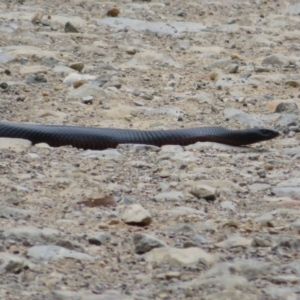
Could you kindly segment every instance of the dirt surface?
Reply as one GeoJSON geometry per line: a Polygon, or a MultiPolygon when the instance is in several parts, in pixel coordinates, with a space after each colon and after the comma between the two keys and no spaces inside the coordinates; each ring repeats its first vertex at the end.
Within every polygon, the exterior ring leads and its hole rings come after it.
{"type": "Polygon", "coordinates": [[[235,128],[265,127],[278,129],[282,133],[279,138],[247,148],[207,143],[199,143],[185,147],[167,146],[124,145],[103,151],[86,151],[70,147],[52,148],[45,144],[32,145],[26,140],[0,138],[0,182],[1,192],[0,215],[0,299],[82,299],[86,300],[153,299],[283,299],[300,300],[300,209],[299,133],[300,127],[298,106],[300,95],[300,5],[295,1],[168,1],[97,1],[91,0],[48,1],[34,0],[2,1],[0,6],[0,121],[143,129],[166,129],[213,125],[235,128]]]}

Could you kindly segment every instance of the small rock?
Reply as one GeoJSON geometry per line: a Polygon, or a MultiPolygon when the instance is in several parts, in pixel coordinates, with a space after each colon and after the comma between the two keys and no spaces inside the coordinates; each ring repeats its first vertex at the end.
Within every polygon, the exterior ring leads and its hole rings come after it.
{"type": "Polygon", "coordinates": [[[106,15],[110,17],[117,17],[119,15],[120,11],[118,8],[111,8],[107,11],[106,15]]]}
{"type": "Polygon", "coordinates": [[[28,76],[25,81],[27,85],[28,84],[36,84],[47,83],[47,79],[44,76],[40,75],[30,75],[32,76],[28,76]]]}
{"type": "Polygon", "coordinates": [[[252,239],[245,238],[241,236],[237,235],[234,235],[223,241],[215,244],[216,247],[228,249],[228,248],[243,247],[247,247],[251,245],[252,241],[252,239]]]}
{"type": "Polygon", "coordinates": [[[195,196],[199,199],[214,200],[216,199],[216,189],[212,187],[206,185],[196,184],[196,185],[192,187],[191,194],[195,196]]]}
{"type": "Polygon", "coordinates": [[[122,216],[122,220],[127,224],[130,225],[143,226],[147,226],[152,222],[152,218],[150,212],[145,209],[139,204],[132,204],[126,208],[122,216]]]}
{"type": "Polygon", "coordinates": [[[129,47],[126,49],[126,53],[132,55],[136,54],[136,52],[137,52],[135,48],[131,47],[129,47]]]}
{"type": "Polygon", "coordinates": [[[300,86],[299,82],[294,80],[289,80],[287,82],[286,80],[286,84],[289,86],[294,87],[296,88],[300,86]]]}
{"type": "Polygon", "coordinates": [[[88,240],[89,243],[95,245],[99,246],[104,244],[108,242],[109,240],[110,242],[110,237],[104,232],[100,232],[102,233],[99,233],[95,235],[89,237],[88,240]]]}
{"type": "Polygon", "coordinates": [[[69,67],[79,72],[80,72],[82,71],[84,67],[84,63],[73,63],[69,65],[69,67]]]}
{"type": "Polygon", "coordinates": [[[8,90],[8,84],[6,82],[2,82],[1,84],[0,82],[0,87],[1,91],[5,91],[8,90]]]}
{"type": "Polygon", "coordinates": [[[288,64],[288,57],[286,57],[282,55],[273,55],[266,57],[262,62],[263,65],[265,65],[280,66],[288,64]]]}
{"type": "Polygon", "coordinates": [[[32,17],[31,22],[35,25],[40,24],[42,20],[43,16],[43,13],[42,12],[38,12],[32,17]]]}
{"type": "Polygon", "coordinates": [[[79,32],[75,26],[70,22],[67,22],[65,25],[64,31],[67,33],[68,32],[73,33],[77,33],[79,32]]]}
{"type": "Polygon", "coordinates": [[[73,87],[76,89],[83,85],[88,83],[88,81],[84,80],[77,80],[79,81],[75,81],[73,84],[73,87]]]}
{"type": "Polygon", "coordinates": [[[278,104],[276,108],[275,112],[280,113],[294,113],[298,112],[298,105],[294,102],[283,102],[279,104],[278,104]]]}
{"type": "Polygon", "coordinates": [[[93,101],[94,97],[92,96],[86,96],[82,98],[82,103],[87,104],[93,104],[93,101]]]}
{"type": "Polygon", "coordinates": [[[221,202],[220,206],[224,209],[234,211],[236,210],[236,204],[234,202],[230,201],[224,201],[222,202],[221,202]]]}
{"type": "Polygon", "coordinates": [[[183,193],[179,191],[169,191],[171,192],[166,192],[158,194],[155,196],[155,200],[158,201],[179,201],[177,202],[183,201],[184,197],[183,193]]]}
{"type": "Polygon", "coordinates": [[[239,66],[238,64],[232,64],[228,66],[225,68],[225,71],[230,74],[233,74],[238,72],[239,66]]]}
{"type": "Polygon", "coordinates": [[[135,247],[135,252],[138,254],[143,254],[150,251],[155,248],[161,247],[165,247],[168,245],[163,241],[162,241],[151,235],[147,234],[135,234],[133,240],[135,247]]]}

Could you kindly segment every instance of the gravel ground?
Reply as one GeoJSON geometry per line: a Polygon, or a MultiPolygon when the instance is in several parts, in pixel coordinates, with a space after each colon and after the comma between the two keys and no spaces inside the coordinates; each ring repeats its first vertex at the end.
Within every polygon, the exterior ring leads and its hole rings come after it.
{"type": "Polygon", "coordinates": [[[298,106],[300,95],[300,4],[295,1],[267,1],[210,0],[183,2],[179,0],[136,1],[52,0],[29,0],[3,1],[0,5],[0,120],[49,124],[146,129],[169,129],[213,125],[231,128],[270,127],[282,132],[279,138],[249,147],[235,147],[211,143],[199,143],[185,147],[173,146],[120,145],[117,149],[94,151],[66,147],[52,148],[45,144],[32,145],[28,140],[0,138],[0,184],[1,190],[0,217],[0,299],[67,299],[98,300],[189,299],[226,300],[300,299],[300,170],[300,123],[298,106]]]}

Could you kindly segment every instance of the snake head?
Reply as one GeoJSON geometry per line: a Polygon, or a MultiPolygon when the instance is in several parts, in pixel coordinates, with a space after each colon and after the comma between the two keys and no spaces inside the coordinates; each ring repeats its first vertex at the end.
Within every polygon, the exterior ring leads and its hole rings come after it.
{"type": "Polygon", "coordinates": [[[258,134],[261,136],[262,140],[268,140],[278,137],[280,134],[281,133],[277,131],[272,129],[268,129],[262,128],[263,129],[258,129],[258,134]]]}
{"type": "Polygon", "coordinates": [[[257,143],[273,139],[279,136],[281,134],[277,131],[272,129],[262,128],[252,128],[250,129],[246,129],[239,132],[243,133],[239,139],[239,143],[235,143],[235,145],[247,145],[255,143],[257,143]]]}

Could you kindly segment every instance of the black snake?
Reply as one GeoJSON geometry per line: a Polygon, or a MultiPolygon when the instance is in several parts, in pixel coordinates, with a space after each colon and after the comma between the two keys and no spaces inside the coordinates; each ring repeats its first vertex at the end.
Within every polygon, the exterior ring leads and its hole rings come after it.
{"type": "Polygon", "coordinates": [[[182,129],[166,130],[137,130],[129,129],[107,128],[82,127],[76,126],[52,125],[47,125],[20,123],[0,122],[0,137],[19,138],[30,140],[33,144],[42,143],[46,143],[51,146],[56,147],[67,145],[71,145],[78,148],[96,150],[101,150],[109,148],[115,148],[120,144],[145,144],[158,146],[169,145],[180,145],[184,146],[198,142],[203,142],[208,141],[237,146],[247,145],[272,139],[278,136],[279,132],[273,129],[257,128],[238,130],[232,130],[221,127],[202,127],[182,129]]]}

